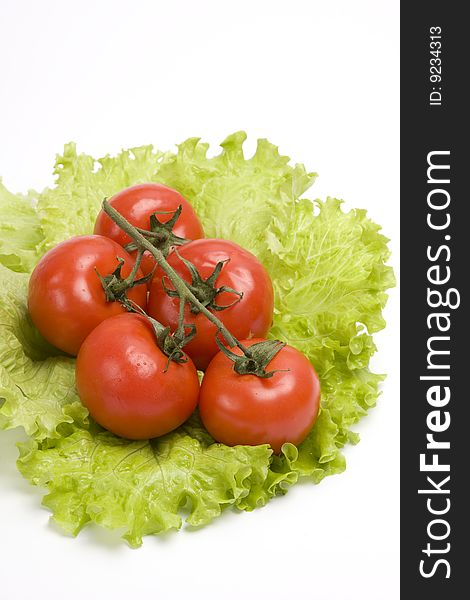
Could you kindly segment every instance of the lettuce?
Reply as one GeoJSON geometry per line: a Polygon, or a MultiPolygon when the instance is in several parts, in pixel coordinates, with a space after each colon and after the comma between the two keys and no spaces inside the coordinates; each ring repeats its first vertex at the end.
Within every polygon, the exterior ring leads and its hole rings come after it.
{"type": "Polygon", "coordinates": [[[0,177],[0,263],[5,265],[14,271],[23,272],[31,271],[39,258],[38,247],[43,238],[42,230],[39,226],[39,221],[37,213],[33,205],[35,194],[31,192],[25,196],[12,194],[5,188],[0,177]]]}
{"type": "Polygon", "coordinates": [[[189,422],[184,428],[155,440],[140,442],[129,442],[104,431],[94,432],[78,429],[72,434],[53,443],[52,447],[41,445],[34,441],[22,445],[19,469],[32,483],[49,487],[50,491],[43,503],[53,511],[55,521],[70,533],[75,534],[89,521],[111,528],[123,528],[125,540],[132,546],[139,546],[143,535],[163,532],[181,527],[180,507],[184,507],[188,513],[187,524],[196,527],[205,525],[221,513],[222,508],[231,505],[239,506],[253,488],[262,488],[267,476],[271,451],[267,445],[230,448],[221,444],[215,444],[207,435],[198,440],[197,427],[189,422]]]}
{"type": "Polygon", "coordinates": [[[101,207],[102,200],[131,185],[155,180],[161,163],[165,161],[167,155],[148,146],[123,151],[114,158],[107,156],[96,161],[90,156],[83,154],[77,154],[75,144],[70,143],[65,146],[63,155],[57,156],[54,171],[56,178],[56,184],[53,188],[45,190],[38,199],[38,216],[44,239],[41,245],[41,253],[45,252],[60,242],[73,236],[93,233],[94,222],[101,207]]]}
{"type": "Polygon", "coordinates": [[[343,212],[341,201],[331,198],[314,202],[301,198],[317,177],[300,165],[293,165],[267,140],[259,140],[255,154],[247,160],[243,153],[244,132],[235,133],[223,141],[220,155],[207,157],[208,146],[195,137],[179,145],[176,153],[156,151],[149,145],[97,160],[87,155],[78,155],[73,144],[66,145],[63,155],[56,158],[56,185],[37,196],[37,204],[28,197],[15,196],[0,187],[0,215],[6,215],[4,230],[8,232],[0,249],[0,302],[0,427],[22,426],[32,439],[22,445],[18,467],[31,483],[49,489],[44,501],[62,527],[74,535],[89,521],[122,530],[129,545],[138,546],[143,536],[181,527],[181,513],[187,514],[186,522],[193,526],[205,525],[229,505],[248,511],[262,505],[304,477],[315,483],[346,468],[341,449],[346,442],[357,443],[358,435],[350,429],[376,402],[383,376],[372,373],[367,365],[376,349],[372,336],[386,325],[381,314],[387,299],[386,290],[394,285],[386,239],[362,209],[343,212]],[[42,254],[57,243],[73,235],[91,232],[101,201],[126,186],[145,181],[159,181],[177,189],[192,202],[203,223],[207,235],[231,239],[254,252],[270,272],[275,290],[275,313],[271,336],[287,341],[307,355],[319,373],[322,386],[322,408],[315,427],[299,448],[287,443],[278,457],[266,446],[229,448],[213,441],[202,426],[196,414],[179,429],[159,439],[146,442],[132,442],[118,438],[95,425],[79,402],[74,385],[74,360],[61,355],[41,339],[28,317],[25,301],[28,275],[17,271],[29,272],[42,254]]]}
{"type": "Polygon", "coordinates": [[[77,423],[83,424],[87,418],[87,411],[82,405],[75,390],[74,376],[75,370],[74,360],[62,355],[45,341],[34,327],[28,315],[26,303],[28,276],[22,273],[14,273],[0,264],[0,324],[1,329],[0,344],[0,427],[5,429],[22,426],[28,434],[39,440],[58,437],[63,434],[70,431],[70,424],[77,423]]]}

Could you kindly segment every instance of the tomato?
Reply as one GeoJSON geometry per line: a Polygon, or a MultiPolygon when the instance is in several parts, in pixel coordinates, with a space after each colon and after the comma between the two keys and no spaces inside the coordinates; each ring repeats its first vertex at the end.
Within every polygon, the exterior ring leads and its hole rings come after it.
{"type": "MultiPolygon", "coordinates": [[[[275,453],[279,453],[283,443],[288,442],[298,445],[305,439],[315,422],[318,414],[320,401],[320,387],[319,380],[314,368],[305,356],[291,346],[284,346],[269,363],[265,370],[272,371],[280,370],[268,378],[261,378],[251,374],[239,375],[234,370],[232,361],[221,352],[216,355],[205,372],[200,392],[199,409],[201,418],[206,428],[215,440],[230,446],[240,445],[270,444],[275,453]]],[[[262,340],[253,339],[241,341],[243,345],[250,346],[262,340]]],[[[235,347],[232,352],[241,355],[241,350],[235,347]]]]}
{"type": "MultiPolygon", "coordinates": [[[[181,204],[182,208],[181,213],[173,228],[173,233],[177,236],[190,240],[201,239],[204,235],[203,228],[190,203],[175,190],[161,184],[147,183],[130,187],[121,191],[109,200],[110,204],[133,225],[146,230],[150,230],[150,216],[157,211],[166,211],[175,212],[181,204]]],[[[101,210],[96,220],[94,233],[111,238],[122,246],[132,242],[131,238],[121,229],[101,210]]],[[[147,250],[143,256],[141,267],[143,274],[151,272],[155,264],[153,256],[147,250]]],[[[160,222],[165,223],[171,219],[172,214],[156,214],[160,222]]]]}
{"type": "MultiPolygon", "coordinates": [[[[219,261],[226,261],[216,280],[215,287],[227,286],[243,294],[241,300],[236,294],[223,291],[213,301],[220,306],[235,304],[223,310],[211,309],[236,338],[265,337],[271,326],[273,315],[273,290],[270,278],[264,267],[253,254],[230,241],[219,239],[202,239],[184,245],[175,252],[171,253],[167,261],[187,283],[192,281],[189,269],[178,256],[192,262],[204,280],[211,276],[219,261]]],[[[215,339],[217,328],[201,313],[193,314],[187,304],[185,308],[184,323],[196,325],[197,335],[184,349],[199,369],[204,370],[219,349],[215,339]]],[[[178,320],[179,298],[167,296],[162,281],[164,274],[159,266],[156,271],[151,284],[148,305],[148,313],[166,326],[176,329],[178,320]]],[[[172,290],[172,284],[165,277],[165,285],[172,290]]]]}
{"type": "Polygon", "coordinates": [[[180,364],[170,361],[167,369],[168,357],[159,349],[151,326],[146,318],[136,314],[129,313],[110,318],[103,322],[87,337],[79,352],[76,365],[76,384],[81,401],[88,409],[93,418],[101,425],[117,435],[131,439],[148,439],[168,433],[183,423],[191,414],[197,405],[199,390],[199,383],[196,369],[190,360],[180,364]]]}
{"type": "MultiPolygon", "coordinates": [[[[120,303],[107,301],[104,289],[95,269],[104,277],[114,271],[118,265],[117,257],[123,258],[122,277],[125,278],[131,271],[134,261],[120,245],[106,237],[91,235],[75,237],[61,243],[43,256],[35,268],[30,278],[28,296],[28,309],[35,326],[48,341],[61,350],[72,355],[76,355],[85,338],[104,319],[127,311],[120,303]]],[[[127,292],[128,297],[144,309],[146,305],[146,285],[138,285],[127,292]]],[[[137,278],[142,277],[142,273],[139,268],[137,278]]]]}

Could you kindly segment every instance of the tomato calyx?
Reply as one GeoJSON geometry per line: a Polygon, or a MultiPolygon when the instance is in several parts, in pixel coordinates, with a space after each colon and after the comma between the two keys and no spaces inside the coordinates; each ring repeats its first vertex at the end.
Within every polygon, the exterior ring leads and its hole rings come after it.
{"type": "Polygon", "coordinates": [[[171,361],[181,364],[188,362],[189,358],[183,350],[184,346],[192,340],[196,334],[196,329],[195,325],[191,324],[184,325],[171,334],[170,327],[164,327],[157,321],[151,317],[147,317],[151,324],[154,331],[158,346],[163,353],[168,357],[166,371],[171,361]],[[186,334],[186,329],[190,330],[186,334]]]}
{"type": "Polygon", "coordinates": [[[189,358],[183,349],[196,335],[196,326],[193,324],[183,324],[182,315],[177,329],[172,334],[169,326],[165,327],[160,322],[149,315],[137,304],[129,299],[128,304],[129,311],[134,312],[144,317],[150,324],[154,333],[158,347],[168,358],[165,372],[171,361],[181,364],[188,362],[189,358]]]}
{"type": "Polygon", "coordinates": [[[241,356],[233,352],[220,341],[218,334],[215,339],[221,351],[234,363],[233,367],[236,373],[240,375],[246,375],[251,374],[261,378],[270,378],[277,372],[286,371],[282,369],[266,371],[266,368],[273,358],[286,346],[285,342],[277,340],[264,340],[247,347],[238,344],[243,353],[241,356]]]}
{"type": "Polygon", "coordinates": [[[129,304],[126,292],[133,287],[146,283],[153,277],[153,271],[141,278],[135,280],[135,276],[141,261],[137,260],[131,273],[127,278],[123,278],[121,273],[125,260],[117,256],[118,265],[112,273],[102,276],[95,267],[95,271],[102,284],[105,294],[107,302],[120,302],[127,310],[132,310],[129,304]]]}
{"type": "MultiPolygon", "coordinates": [[[[188,269],[191,275],[191,283],[185,282],[187,287],[204,307],[216,311],[226,310],[243,299],[243,293],[224,285],[216,288],[216,281],[225,264],[231,260],[229,258],[218,262],[212,273],[208,278],[204,280],[193,263],[182,256],[175,250],[178,257],[188,269]],[[238,297],[231,303],[227,305],[220,305],[216,303],[216,297],[223,292],[234,294],[238,297]]],[[[179,297],[178,291],[168,288],[165,283],[165,275],[162,279],[162,285],[166,294],[170,297],[179,297]]],[[[200,311],[200,308],[194,304],[191,304],[190,312],[197,315],[200,311]]]]}
{"type": "MultiPolygon", "coordinates": [[[[182,245],[190,241],[173,233],[173,229],[181,214],[183,208],[181,203],[175,211],[156,211],[150,215],[150,230],[145,230],[140,228],[136,228],[154,247],[160,250],[165,257],[167,257],[172,247],[182,245]],[[157,218],[157,214],[171,214],[173,215],[167,222],[162,222],[157,218]]],[[[125,248],[129,253],[138,249],[138,245],[134,241],[127,244],[125,248]]]]}

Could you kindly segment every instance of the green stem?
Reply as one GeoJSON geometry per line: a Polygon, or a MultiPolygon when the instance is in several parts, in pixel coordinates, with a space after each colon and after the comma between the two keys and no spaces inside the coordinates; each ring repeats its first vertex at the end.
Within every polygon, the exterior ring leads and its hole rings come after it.
{"type": "Polygon", "coordinates": [[[134,281],[137,274],[137,272],[141,264],[142,258],[144,252],[142,249],[138,249],[135,262],[131,271],[124,281],[126,282],[126,285],[131,285],[134,281]]]}
{"type": "Polygon", "coordinates": [[[184,330],[184,313],[185,303],[184,299],[180,298],[179,300],[180,302],[179,307],[178,328],[179,329],[184,330]]]}
{"type": "Polygon", "coordinates": [[[136,242],[140,251],[148,250],[153,256],[158,264],[169,278],[183,303],[188,302],[194,306],[212,322],[217,328],[231,347],[238,346],[246,355],[250,354],[248,349],[243,346],[230,332],[218,318],[204,306],[188,288],[185,282],[171,266],[166,260],[162,252],[151,244],[145,237],[105,200],[103,202],[103,210],[116,224],[136,242]]]}

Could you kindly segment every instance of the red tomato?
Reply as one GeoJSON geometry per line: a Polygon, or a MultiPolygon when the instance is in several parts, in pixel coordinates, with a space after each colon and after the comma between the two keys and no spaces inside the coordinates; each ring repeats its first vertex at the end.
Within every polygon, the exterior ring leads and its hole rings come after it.
{"type": "Polygon", "coordinates": [[[196,369],[191,361],[179,364],[171,360],[167,367],[168,357],[159,349],[151,326],[146,318],[136,314],[129,313],[108,319],[95,328],[82,345],[76,362],[76,383],[80,399],[98,423],[117,435],[131,439],[148,439],[168,433],[179,426],[192,414],[198,402],[199,383],[196,369]]]}
{"type": "MultiPolygon", "coordinates": [[[[212,274],[218,262],[229,260],[224,265],[216,281],[216,287],[226,286],[243,293],[243,297],[229,308],[218,311],[210,310],[218,317],[234,336],[240,339],[266,336],[272,324],[273,312],[273,290],[270,278],[264,267],[255,256],[231,241],[219,239],[202,239],[184,245],[178,249],[179,255],[193,263],[204,281],[212,274]]],[[[184,323],[195,324],[197,333],[194,339],[185,347],[185,351],[192,359],[198,369],[204,370],[219,350],[215,338],[217,329],[202,313],[192,314],[186,305],[184,323]]],[[[166,326],[176,329],[178,320],[179,298],[169,297],[162,286],[163,271],[158,267],[151,283],[148,305],[148,313],[166,326]]],[[[184,280],[191,282],[190,272],[174,251],[167,259],[169,263],[184,280]]],[[[220,306],[229,305],[239,297],[232,293],[222,292],[215,297],[215,303],[220,306]]],[[[168,288],[174,289],[166,277],[165,282],[168,288]]]]}
{"type": "MultiPolygon", "coordinates": [[[[175,190],[161,184],[147,183],[130,187],[121,191],[109,200],[110,204],[133,225],[146,230],[150,230],[150,216],[157,211],[174,211],[182,204],[182,211],[173,229],[174,235],[190,240],[204,238],[203,228],[190,203],[175,190]]],[[[122,246],[124,246],[133,240],[121,229],[101,210],[96,220],[94,233],[111,238],[122,246]]],[[[145,276],[153,269],[155,262],[153,256],[145,251],[141,265],[141,269],[145,276]]],[[[173,215],[160,214],[156,216],[161,223],[166,223],[173,215]]],[[[135,251],[131,254],[135,255],[135,251]]]]}
{"type": "MultiPolygon", "coordinates": [[[[200,392],[199,409],[201,418],[206,428],[215,440],[230,446],[240,445],[270,444],[275,453],[279,453],[284,442],[289,442],[298,445],[305,439],[315,422],[318,414],[320,401],[320,386],[318,377],[312,365],[304,355],[290,346],[284,346],[270,362],[266,371],[285,370],[275,373],[271,378],[261,378],[254,375],[239,375],[234,370],[232,361],[221,352],[216,355],[205,372],[200,392]]],[[[243,345],[249,346],[262,340],[253,339],[241,341],[243,345]]],[[[241,355],[241,349],[231,348],[234,353],[241,355]]]]}
{"type": "MultiPolygon", "coordinates": [[[[106,237],[91,235],[75,237],[61,243],[43,256],[32,273],[29,284],[28,301],[28,309],[35,326],[48,341],[61,350],[75,356],[85,338],[104,319],[127,311],[119,302],[108,302],[101,282],[95,271],[95,267],[102,277],[114,272],[118,264],[117,257],[123,258],[125,262],[122,268],[122,277],[125,278],[131,271],[134,261],[120,245],[106,237]]],[[[126,295],[145,310],[146,304],[146,285],[139,285],[129,290],[126,295]]],[[[136,278],[143,277],[139,269],[136,278]]]]}

